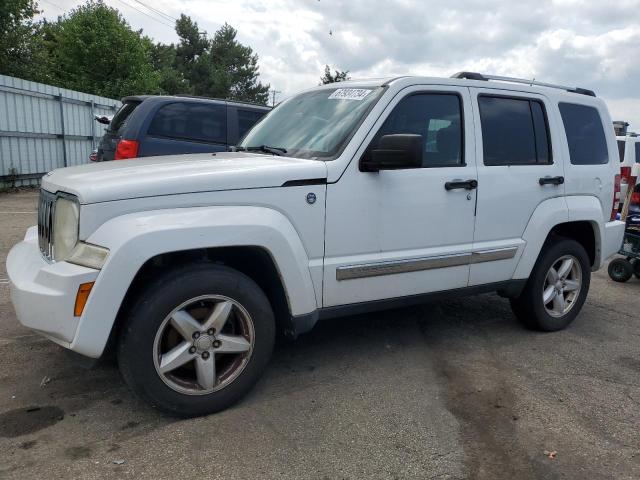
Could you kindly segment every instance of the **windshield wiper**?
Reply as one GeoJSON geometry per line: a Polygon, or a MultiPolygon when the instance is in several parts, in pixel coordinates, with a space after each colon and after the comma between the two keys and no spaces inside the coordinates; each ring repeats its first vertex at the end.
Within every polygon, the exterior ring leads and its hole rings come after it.
{"type": "Polygon", "coordinates": [[[286,149],[278,147],[273,147],[265,145],[258,146],[248,146],[250,147],[235,146],[234,149],[236,151],[247,151],[249,152],[254,151],[258,151],[272,154],[277,156],[281,156],[287,153],[286,149]]]}

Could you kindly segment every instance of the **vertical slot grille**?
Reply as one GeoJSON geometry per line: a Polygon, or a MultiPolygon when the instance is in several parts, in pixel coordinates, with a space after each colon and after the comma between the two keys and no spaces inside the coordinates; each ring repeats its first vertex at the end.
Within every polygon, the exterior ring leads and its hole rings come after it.
{"type": "Polygon", "coordinates": [[[42,254],[49,261],[53,260],[53,218],[55,209],[56,195],[44,190],[41,190],[40,193],[38,211],[38,231],[39,247],[42,254]]]}

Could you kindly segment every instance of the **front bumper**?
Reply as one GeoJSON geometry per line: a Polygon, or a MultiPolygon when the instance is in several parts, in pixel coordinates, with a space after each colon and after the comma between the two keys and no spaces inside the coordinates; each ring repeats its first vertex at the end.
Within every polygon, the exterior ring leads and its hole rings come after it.
{"type": "Polygon", "coordinates": [[[7,258],[7,271],[10,285],[11,297],[19,322],[26,327],[38,332],[64,347],[72,349],[72,344],[76,336],[81,317],[74,317],[74,307],[79,284],[95,281],[100,271],[64,262],[48,263],[42,256],[38,246],[37,227],[32,227],[27,230],[24,240],[12,248],[7,258]]]}
{"type": "Polygon", "coordinates": [[[618,252],[622,245],[625,229],[625,222],[615,220],[617,221],[606,222],[604,228],[604,236],[602,240],[601,253],[601,267],[607,259],[618,252]]]}

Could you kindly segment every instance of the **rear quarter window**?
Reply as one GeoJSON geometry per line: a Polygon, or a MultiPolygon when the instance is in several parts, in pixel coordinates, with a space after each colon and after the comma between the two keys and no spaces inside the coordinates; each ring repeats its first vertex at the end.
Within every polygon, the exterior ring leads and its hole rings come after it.
{"type": "Polygon", "coordinates": [[[635,161],[636,163],[640,163],[640,142],[636,142],[635,145],[635,161]]]}
{"type": "Polygon", "coordinates": [[[575,165],[592,165],[607,164],[609,160],[605,134],[601,118],[597,109],[590,106],[568,103],[560,103],[559,107],[564,126],[569,149],[571,163],[575,165]]]}

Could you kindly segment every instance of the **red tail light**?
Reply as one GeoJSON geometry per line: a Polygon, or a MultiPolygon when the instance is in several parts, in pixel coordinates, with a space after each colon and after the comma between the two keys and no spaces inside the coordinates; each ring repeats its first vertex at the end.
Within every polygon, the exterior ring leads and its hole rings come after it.
{"type": "Polygon", "coordinates": [[[115,154],[115,160],[128,159],[132,158],[136,158],[138,154],[139,142],[132,140],[127,140],[123,139],[118,142],[115,154]]]}
{"type": "Polygon", "coordinates": [[[628,181],[631,175],[631,167],[621,167],[621,175],[623,183],[628,183],[628,181]]]}
{"type": "Polygon", "coordinates": [[[638,205],[640,205],[640,192],[634,192],[631,197],[631,201],[630,199],[631,204],[638,205]]]}
{"type": "Polygon", "coordinates": [[[616,174],[614,178],[614,190],[612,210],[610,220],[612,221],[616,220],[616,217],[618,212],[618,208],[620,201],[621,190],[620,186],[621,182],[621,174],[616,174]]]}

